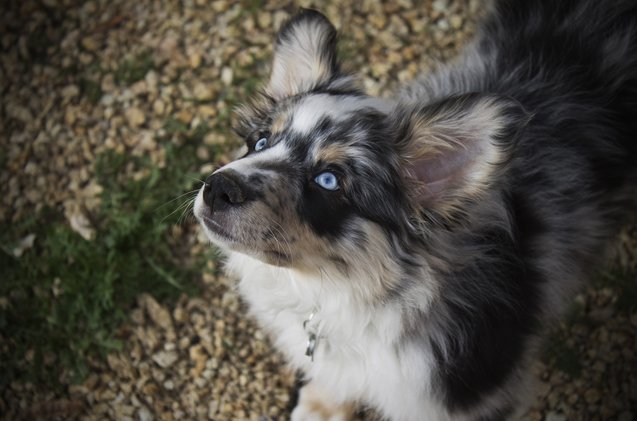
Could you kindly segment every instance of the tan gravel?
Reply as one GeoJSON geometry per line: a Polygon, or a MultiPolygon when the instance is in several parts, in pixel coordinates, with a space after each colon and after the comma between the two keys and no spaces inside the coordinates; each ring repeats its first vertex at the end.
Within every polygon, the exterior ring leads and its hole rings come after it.
{"type": "MultiPolygon", "coordinates": [[[[101,187],[92,180],[95,156],[105,149],[148,156],[161,167],[165,153],[154,139],[165,135],[164,123],[169,117],[190,127],[227,121],[228,102],[243,95],[243,86],[266,74],[274,31],[300,4],[265,1],[130,1],[29,0],[3,5],[0,20],[0,146],[5,164],[0,173],[0,220],[16,221],[47,206],[63,210],[71,226],[88,239],[93,233],[85,215],[98,205],[101,187]]],[[[15,383],[0,392],[0,414],[5,419],[112,419],[169,420],[176,419],[253,420],[286,419],[295,382],[254,322],[247,317],[230,279],[203,276],[204,292],[200,297],[182,297],[173,307],[163,307],[147,294],[139,297],[137,307],[131,311],[131,322],[117,333],[126,343],[124,350],[92,363],[93,373],[80,385],[68,385],[68,397],[41,390],[37,385],[15,383]]],[[[397,85],[430,68],[437,61],[450,59],[470,36],[483,7],[479,0],[381,1],[333,2],[301,3],[324,11],[342,31],[341,51],[348,67],[361,73],[363,84],[371,94],[385,95],[397,85]]],[[[575,322],[557,327],[556,332],[580,359],[581,374],[575,378],[551,364],[538,363],[539,396],[528,420],[634,420],[637,414],[637,312],[616,312],[617,289],[595,285],[576,298],[579,312],[575,322]]],[[[622,236],[615,261],[625,267],[636,265],[637,232],[627,230],[622,236]]],[[[210,147],[235,142],[214,131],[207,136],[197,154],[206,158],[210,147]]],[[[203,239],[192,249],[195,254],[208,245],[203,239]]],[[[212,163],[201,169],[202,174],[212,171],[212,163]]]]}

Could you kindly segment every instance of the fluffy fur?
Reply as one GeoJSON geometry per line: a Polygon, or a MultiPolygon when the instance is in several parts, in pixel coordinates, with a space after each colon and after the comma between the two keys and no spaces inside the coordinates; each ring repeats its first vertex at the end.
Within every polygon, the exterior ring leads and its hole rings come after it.
{"type": "Polygon", "coordinates": [[[475,40],[454,64],[414,82],[392,99],[373,98],[362,93],[351,76],[341,72],[335,51],[336,31],[321,13],[304,9],[281,29],[276,42],[272,75],[263,93],[240,111],[239,135],[246,140],[248,154],[211,174],[196,200],[195,213],[211,240],[227,253],[227,269],[240,279],[239,287],[251,310],[295,369],[303,373],[306,382],[292,420],[346,420],[356,406],[371,407],[390,420],[492,420],[514,418],[524,410],[531,380],[529,369],[544,327],[557,316],[597,262],[627,213],[634,212],[637,148],[637,5],[631,0],[608,3],[589,0],[498,0],[475,40]],[[312,359],[305,354],[310,334],[318,338],[312,359]],[[326,175],[336,186],[321,184],[318,175],[326,175]]]}

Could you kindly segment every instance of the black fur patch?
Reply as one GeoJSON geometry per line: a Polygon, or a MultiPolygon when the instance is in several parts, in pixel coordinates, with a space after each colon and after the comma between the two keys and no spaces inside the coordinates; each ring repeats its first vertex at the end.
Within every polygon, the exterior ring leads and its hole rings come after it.
{"type": "Polygon", "coordinates": [[[306,220],[315,232],[320,236],[327,236],[338,237],[343,235],[345,231],[346,222],[350,219],[353,213],[351,207],[347,202],[339,191],[332,192],[323,190],[312,181],[307,181],[303,187],[303,191],[302,198],[299,209],[299,213],[302,219],[306,220]]]}
{"type": "MultiPolygon", "coordinates": [[[[523,257],[522,251],[533,240],[533,236],[522,238],[510,238],[507,231],[492,229],[472,232],[471,249],[458,245],[458,252],[473,253],[480,250],[481,259],[473,261],[450,273],[440,273],[444,283],[441,305],[434,310],[445,318],[444,343],[437,343],[437,338],[433,339],[434,350],[439,366],[438,376],[442,384],[445,403],[453,410],[466,410],[477,404],[482,397],[494,391],[511,373],[525,349],[529,336],[536,331],[536,316],[538,309],[540,288],[544,279],[523,257]]],[[[529,234],[536,224],[525,210],[519,209],[513,216],[521,225],[513,232],[529,234]]]]}

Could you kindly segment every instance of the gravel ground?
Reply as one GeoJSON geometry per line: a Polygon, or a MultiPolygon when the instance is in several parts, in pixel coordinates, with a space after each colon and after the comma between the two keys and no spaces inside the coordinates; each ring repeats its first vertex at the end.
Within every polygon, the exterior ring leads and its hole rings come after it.
{"type": "MultiPolygon", "coordinates": [[[[98,206],[101,187],[92,180],[94,156],[107,149],[149,157],[161,167],[165,153],[155,139],[164,135],[167,117],[194,128],[203,122],[223,121],[233,98],[241,94],[240,87],[266,75],[274,31],[300,4],[270,1],[128,1],[28,0],[4,5],[0,23],[0,151],[0,221],[16,221],[46,206],[62,209],[70,225],[88,239],[93,235],[86,215],[98,206]]],[[[230,279],[203,276],[204,292],[200,297],[183,297],[171,308],[163,307],[146,294],[139,297],[130,322],[117,333],[127,343],[124,350],[92,364],[92,373],[82,385],[68,385],[68,397],[41,390],[35,385],[15,383],[0,392],[0,414],[6,419],[111,419],[166,420],[177,419],[254,420],[284,419],[290,408],[294,379],[253,321],[247,318],[230,279]]],[[[592,286],[575,298],[576,316],[555,329],[554,336],[561,345],[536,367],[540,393],[528,420],[634,420],[637,416],[637,311],[617,311],[618,289],[605,284],[592,286]]],[[[349,68],[359,72],[369,92],[382,95],[439,61],[451,58],[469,37],[481,12],[481,3],[473,0],[399,1],[385,3],[367,1],[306,4],[324,11],[343,32],[341,51],[349,68]]],[[[637,229],[625,229],[611,260],[620,267],[636,269],[637,229]]],[[[207,136],[197,154],[205,158],[212,146],[233,141],[215,132],[207,136]]],[[[198,254],[207,241],[199,239],[191,253],[198,254]]],[[[201,168],[202,175],[211,171],[212,163],[201,168]]]]}

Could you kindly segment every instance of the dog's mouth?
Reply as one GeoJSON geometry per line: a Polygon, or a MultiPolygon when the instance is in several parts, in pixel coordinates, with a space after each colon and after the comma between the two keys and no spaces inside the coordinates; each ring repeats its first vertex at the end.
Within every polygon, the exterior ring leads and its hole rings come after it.
{"type": "Polygon", "coordinates": [[[288,266],[292,260],[291,256],[283,251],[272,248],[267,248],[262,250],[259,248],[239,240],[236,236],[231,233],[220,223],[211,216],[201,215],[201,220],[208,232],[212,233],[215,238],[213,241],[219,242],[219,240],[230,248],[259,258],[265,262],[279,266],[288,266]]]}
{"type": "Polygon", "coordinates": [[[195,215],[209,232],[223,240],[227,242],[236,243],[238,242],[237,237],[228,229],[227,224],[224,220],[228,217],[222,212],[217,212],[213,214],[208,207],[200,206],[199,208],[195,207],[195,215]]]}
{"type": "Polygon", "coordinates": [[[223,226],[210,217],[204,217],[203,222],[206,227],[217,235],[222,237],[225,239],[234,241],[236,239],[232,235],[225,230],[223,226]]]}

